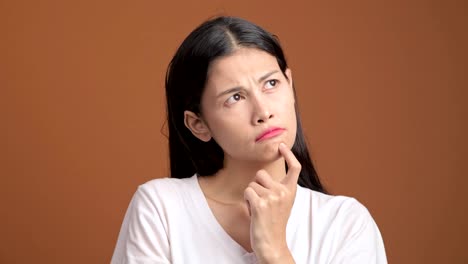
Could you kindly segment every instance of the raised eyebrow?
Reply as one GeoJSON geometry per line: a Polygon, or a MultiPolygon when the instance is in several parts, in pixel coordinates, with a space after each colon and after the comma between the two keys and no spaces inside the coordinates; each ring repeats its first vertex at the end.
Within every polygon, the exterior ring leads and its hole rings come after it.
{"type": "MultiPolygon", "coordinates": [[[[222,92],[215,97],[218,98],[224,95],[232,93],[240,92],[243,88],[239,86],[237,86],[222,92]]],[[[269,72],[262,76],[258,79],[258,83],[260,83],[262,82],[272,75],[280,71],[276,70],[272,70],[274,71],[269,72]]]]}
{"type": "Polygon", "coordinates": [[[234,87],[225,91],[222,92],[215,97],[218,98],[222,96],[227,94],[234,93],[238,92],[242,90],[242,87],[238,86],[239,87],[234,87]]]}
{"type": "Polygon", "coordinates": [[[276,70],[275,70],[270,72],[269,72],[264,75],[263,76],[259,78],[258,83],[262,82],[272,75],[280,71],[276,70]]]}

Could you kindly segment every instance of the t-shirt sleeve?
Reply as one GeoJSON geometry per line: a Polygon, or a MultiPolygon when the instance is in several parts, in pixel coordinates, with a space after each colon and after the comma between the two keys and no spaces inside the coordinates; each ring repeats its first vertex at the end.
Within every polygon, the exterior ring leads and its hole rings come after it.
{"type": "Polygon", "coordinates": [[[334,264],[360,264],[364,263],[373,264],[386,264],[387,262],[383,240],[380,232],[374,220],[367,209],[361,204],[354,199],[352,199],[353,202],[347,211],[344,219],[345,223],[343,223],[344,235],[341,245],[331,263],[334,264]]]}
{"type": "Polygon", "coordinates": [[[156,191],[140,186],[134,195],[127,210],[119,235],[117,243],[112,257],[111,264],[132,264],[155,263],[170,263],[170,249],[166,230],[167,225],[164,215],[164,207],[160,206],[156,191]]]}

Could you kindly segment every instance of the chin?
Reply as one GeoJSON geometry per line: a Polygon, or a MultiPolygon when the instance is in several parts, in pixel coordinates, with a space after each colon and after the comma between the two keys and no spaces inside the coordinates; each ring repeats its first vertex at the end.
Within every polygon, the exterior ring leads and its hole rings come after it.
{"type": "Polygon", "coordinates": [[[272,162],[280,158],[281,158],[281,154],[279,152],[279,144],[283,141],[279,141],[277,142],[272,142],[268,144],[266,144],[260,148],[259,147],[258,151],[255,156],[258,161],[267,162],[272,162]]]}

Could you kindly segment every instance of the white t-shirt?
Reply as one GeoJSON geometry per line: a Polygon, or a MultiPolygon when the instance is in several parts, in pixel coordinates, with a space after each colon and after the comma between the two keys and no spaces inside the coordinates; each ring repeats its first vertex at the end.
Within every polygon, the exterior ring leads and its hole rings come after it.
{"type": "MultiPolygon", "coordinates": [[[[210,208],[199,185],[196,174],[190,178],[183,179],[165,178],[152,180],[140,186],[132,199],[124,219],[111,263],[172,263],[176,264],[199,263],[207,264],[211,263],[224,264],[256,263],[255,253],[250,253],[232,239],[217,221],[210,208]]],[[[387,263],[383,241],[377,226],[366,208],[356,200],[348,197],[327,195],[298,186],[295,200],[287,226],[287,243],[296,263],[344,263],[348,264],[387,263]]]]}

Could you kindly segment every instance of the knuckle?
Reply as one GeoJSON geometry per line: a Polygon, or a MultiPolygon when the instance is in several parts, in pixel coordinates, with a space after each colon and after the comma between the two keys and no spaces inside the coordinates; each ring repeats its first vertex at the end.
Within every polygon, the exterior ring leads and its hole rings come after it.
{"type": "Polygon", "coordinates": [[[261,210],[262,209],[266,209],[268,206],[268,202],[265,200],[260,200],[257,204],[257,208],[261,210]]]}
{"type": "Polygon", "coordinates": [[[275,194],[269,194],[268,197],[268,201],[273,202],[275,202],[279,200],[278,198],[280,198],[275,194]]]}
{"type": "Polygon", "coordinates": [[[266,179],[267,177],[266,172],[263,170],[261,170],[257,172],[256,177],[255,175],[256,180],[260,180],[261,181],[266,179]]]}
{"type": "Polygon", "coordinates": [[[301,164],[299,162],[295,162],[295,163],[291,165],[291,169],[295,171],[300,171],[302,168],[301,164]]]}
{"type": "Polygon", "coordinates": [[[286,196],[287,198],[287,193],[288,195],[287,191],[283,190],[280,190],[278,194],[278,197],[281,199],[285,198],[286,196]]]}

